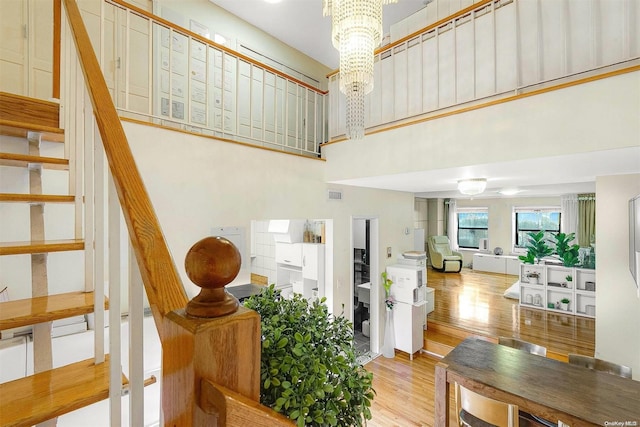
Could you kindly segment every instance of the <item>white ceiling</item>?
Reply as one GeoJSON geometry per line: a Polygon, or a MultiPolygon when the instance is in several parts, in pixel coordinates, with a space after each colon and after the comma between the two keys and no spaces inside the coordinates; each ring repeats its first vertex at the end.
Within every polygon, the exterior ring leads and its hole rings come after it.
{"type": "MultiPolygon", "coordinates": [[[[635,173],[640,173],[640,146],[628,149],[614,150],[585,154],[501,163],[475,165],[467,167],[423,171],[392,175],[370,177],[340,181],[341,184],[410,192],[419,197],[464,197],[456,190],[457,180],[463,178],[488,178],[487,190],[480,197],[514,197],[500,195],[497,191],[511,188],[521,190],[516,197],[551,196],[574,193],[595,192],[595,176],[635,173]]],[[[209,0],[217,5],[313,58],[332,69],[338,69],[338,55],[331,42],[331,18],[322,16],[322,0],[283,0],[273,5],[263,0],[209,0]]],[[[397,4],[384,5],[384,33],[388,33],[391,25],[400,21],[424,7],[430,0],[399,0],[397,4]]]]}
{"type": "MultiPolygon", "coordinates": [[[[337,69],[339,65],[339,56],[331,42],[331,17],[324,17],[322,11],[322,0],[282,0],[278,3],[271,4],[264,0],[209,0],[213,3],[268,33],[332,69],[337,69]]],[[[383,6],[383,17],[384,35],[389,33],[390,25],[398,22],[425,7],[425,0],[399,0],[398,3],[383,6]]]]}
{"type": "Polygon", "coordinates": [[[595,192],[595,178],[599,176],[640,173],[640,146],[573,155],[557,156],[488,164],[479,164],[471,166],[414,172],[399,174],[343,180],[335,183],[357,186],[411,192],[418,197],[433,198],[470,198],[457,192],[457,180],[464,178],[487,178],[487,190],[477,198],[506,197],[538,197],[591,192],[595,192]],[[516,196],[503,196],[497,192],[509,189],[519,190],[516,196]]]}

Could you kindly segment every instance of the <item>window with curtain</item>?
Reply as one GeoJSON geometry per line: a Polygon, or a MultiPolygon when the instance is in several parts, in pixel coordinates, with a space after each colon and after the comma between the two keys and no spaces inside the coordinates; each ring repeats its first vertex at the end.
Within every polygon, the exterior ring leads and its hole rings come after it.
{"type": "Polygon", "coordinates": [[[458,247],[462,248],[479,249],[479,240],[488,238],[488,208],[459,208],[457,211],[457,237],[458,247]]]}
{"type": "Polygon", "coordinates": [[[519,207],[514,209],[514,251],[520,250],[521,253],[528,242],[528,233],[533,232],[545,231],[545,237],[552,242],[555,240],[552,234],[561,231],[561,211],[560,207],[519,207]]]}

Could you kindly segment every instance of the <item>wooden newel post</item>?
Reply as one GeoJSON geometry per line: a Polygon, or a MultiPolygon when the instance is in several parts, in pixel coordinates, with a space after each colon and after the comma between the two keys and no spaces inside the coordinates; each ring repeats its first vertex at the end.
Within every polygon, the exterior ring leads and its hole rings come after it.
{"type": "Polygon", "coordinates": [[[219,237],[207,237],[194,244],[187,254],[185,261],[186,272],[190,279],[201,288],[201,292],[188,303],[186,308],[169,313],[164,319],[168,338],[163,341],[163,413],[165,426],[224,426],[225,414],[216,414],[209,404],[202,403],[201,385],[203,380],[211,381],[255,401],[259,402],[260,382],[260,319],[258,313],[240,306],[236,298],[226,292],[224,286],[232,281],[239,272],[241,260],[238,250],[229,240],[219,237]]]}
{"type": "Polygon", "coordinates": [[[191,316],[207,318],[220,317],[235,312],[238,308],[239,304],[237,299],[225,291],[224,287],[236,277],[240,269],[241,259],[239,251],[229,240],[219,237],[207,237],[193,245],[187,254],[185,261],[185,269],[190,280],[198,286],[202,288],[199,295],[190,300],[186,308],[186,313],[191,316]]]}

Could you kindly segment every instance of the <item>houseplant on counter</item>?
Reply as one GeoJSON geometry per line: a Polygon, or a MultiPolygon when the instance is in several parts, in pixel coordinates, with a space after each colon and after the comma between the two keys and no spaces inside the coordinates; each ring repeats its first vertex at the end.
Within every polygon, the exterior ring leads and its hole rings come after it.
{"type": "Polygon", "coordinates": [[[568,311],[569,311],[569,305],[570,301],[568,298],[564,298],[560,300],[561,306],[561,310],[568,311]]]}
{"type": "Polygon", "coordinates": [[[299,294],[294,294],[293,299],[284,299],[273,284],[260,293],[245,300],[245,306],[258,312],[261,317],[262,349],[261,358],[261,385],[260,402],[296,421],[298,426],[363,426],[371,416],[370,406],[375,392],[372,387],[373,374],[366,371],[356,360],[352,324],[343,316],[331,317],[323,300],[310,303],[299,294]]]}

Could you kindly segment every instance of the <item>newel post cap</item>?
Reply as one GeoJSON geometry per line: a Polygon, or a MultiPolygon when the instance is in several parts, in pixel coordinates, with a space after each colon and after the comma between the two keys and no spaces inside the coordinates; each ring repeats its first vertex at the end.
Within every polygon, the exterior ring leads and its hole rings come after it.
{"type": "Polygon", "coordinates": [[[235,297],[226,292],[224,287],[233,280],[239,272],[241,263],[241,256],[234,244],[224,237],[206,237],[193,245],[188,252],[185,259],[185,269],[190,280],[202,289],[198,295],[188,302],[185,310],[188,315],[196,317],[211,318],[224,316],[233,313],[238,310],[239,302],[235,297]]]}

